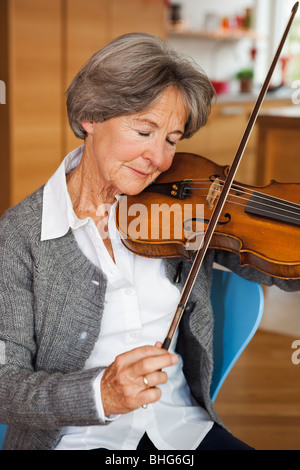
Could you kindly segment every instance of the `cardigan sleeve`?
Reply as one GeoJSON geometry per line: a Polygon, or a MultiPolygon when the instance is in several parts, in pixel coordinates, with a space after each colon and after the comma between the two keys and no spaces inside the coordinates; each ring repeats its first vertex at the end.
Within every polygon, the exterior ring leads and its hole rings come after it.
{"type": "Polygon", "coordinates": [[[22,230],[14,228],[17,224],[8,224],[3,219],[0,224],[0,422],[6,424],[17,424],[39,429],[57,429],[65,426],[103,424],[99,420],[93,393],[93,383],[102,368],[73,370],[68,372],[39,370],[36,365],[39,349],[41,345],[36,333],[36,319],[34,314],[35,304],[33,272],[36,268],[30,246],[25,236],[21,234],[22,230]]]}
{"type": "Polygon", "coordinates": [[[300,290],[300,279],[282,279],[271,276],[249,266],[241,266],[239,257],[237,254],[229,252],[216,250],[215,253],[215,261],[221,265],[229,269],[242,277],[255,282],[269,286],[275,285],[281,289],[288,292],[296,291],[300,290]]]}

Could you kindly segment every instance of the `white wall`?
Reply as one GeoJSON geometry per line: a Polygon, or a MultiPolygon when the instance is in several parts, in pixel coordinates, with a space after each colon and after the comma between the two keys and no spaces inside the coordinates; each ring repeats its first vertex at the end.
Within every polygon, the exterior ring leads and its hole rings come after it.
{"type": "Polygon", "coordinates": [[[191,29],[199,29],[203,27],[203,23],[206,13],[217,13],[220,17],[242,13],[247,7],[251,7],[255,6],[255,0],[211,0],[207,1],[203,0],[175,0],[171,3],[178,3],[182,5],[183,16],[190,21],[191,29]]]}
{"type": "MultiPolygon", "coordinates": [[[[215,41],[206,39],[188,38],[176,38],[172,37],[169,42],[174,46],[195,59],[202,67],[212,79],[222,80],[232,79],[238,70],[249,65],[250,61],[250,50],[252,43],[249,39],[244,39],[235,42],[223,41],[215,41]]],[[[204,29],[205,17],[207,13],[217,13],[220,19],[224,16],[228,16],[243,13],[247,7],[255,7],[255,0],[228,0],[224,1],[218,0],[212,0],[208,1],[200,0],[179,0],[178,2],[174,1],[173,3],[180,3],[182,6],[182,18],[187,21],[191,30],[195,31],[204,29]]]]}
{"type": "MultiPolygon", "coordinates": [[[[258,50],[255,71],[255,83],[261,84],[269,67],[275,49],[282,34],[286,19],[282,13],[283,6],[293,5],[295,0],[212,0],[208,1],[202,0],[173,0],[172,3],[180,3],[182,7],[182,13],[183,19],[187,20],[192,31],[203,29],[206,13],[217,13],[220,17],[234,15],[244,12],[247,7],[253,8],[255,17],[255,27],[260,38],[255,43],[249,39],[244,39],[235,42],[215,41],[205,39],[179,38],[170,38],[171,44],[191,56],[199,63],[212,79],[233,79],[237,71],[250,64],[250,48],[255,44],[258,50]]],[[[274,82],[280,78],[279,70],[274,75],[274,82]]],[[[233,82],[234,92],[237,84],[233,82]]]]}

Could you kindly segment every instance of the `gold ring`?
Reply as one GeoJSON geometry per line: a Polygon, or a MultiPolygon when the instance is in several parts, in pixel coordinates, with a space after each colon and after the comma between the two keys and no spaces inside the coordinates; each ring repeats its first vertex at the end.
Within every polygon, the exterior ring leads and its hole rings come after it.
{"type": "Polygon", "coordinates": [[[146,389],[150,388],[150,386],[148,380],[146,376],[143,376],[143,381],[145,385],[146,389]]]}

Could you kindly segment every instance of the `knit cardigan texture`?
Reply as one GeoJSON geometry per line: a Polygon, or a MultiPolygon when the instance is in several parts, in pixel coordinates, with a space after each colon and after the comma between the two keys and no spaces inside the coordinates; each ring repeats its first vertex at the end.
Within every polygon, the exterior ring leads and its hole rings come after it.
{"type": "MultiPolygon", "coordinates": [[[[0,220],[0,344],[2,353],[0,357],[0,422],[8,425],[3,449],[18,450],[47,450],[54,449],[59,438],[61,428],[67,426],[109,425],[99,421],[94,401],[92,383],[102,368],[83,369],[100,333],[106,287],[106,276],[87,259],[79,248],[71,230],[65,236],[52,240],[40,241],[41,230],[43,189],[42,187],[19,204],[7,211],[0,220]]],[[[192,313],[184,313],[180,326],[177,349],[183,360],[185,375],[193,396],[198,403],[205,408],[214,421],[222,424],[210,399],[210,386],[213,368],[212,349],[213,318],[210,300],[210,290],[214,258],[240,270],[237,259],[221,253],[216,257],[214,250],[209,250],[202,266],[190,299],[196,305],[192,313]]],[[[180,259],[166,260],[166,275],[173,283],[180,259]]],[[[246,268],[246,277],[272,284],[275,280],[246,268]]],[[[192,264],[184,260],[180,286],[182,287],[192,264]]],[[[284,287],[288,289],[286,281],[279,281],[284,287]]]]}

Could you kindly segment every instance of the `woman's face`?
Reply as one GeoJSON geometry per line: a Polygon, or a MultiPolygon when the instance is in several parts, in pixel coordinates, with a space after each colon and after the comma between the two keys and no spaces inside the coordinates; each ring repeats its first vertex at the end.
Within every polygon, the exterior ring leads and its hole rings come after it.
{"type": "Polygon", "coordinates": [[[168,88],[156,103],[146,111],[124,116],[116,117],[102,123],[88,122],[81,122],[88,135],[85,142],[87,154],[93,159],[97,167],[99,183],[112,194],[123,194],[134,195],[139,193],[155,179],[162,172],[167,170],[171,165],[175,152],[176,145],[183,134],[187,117],[185,109],[180,93],[174,88],[168,88]]]}

